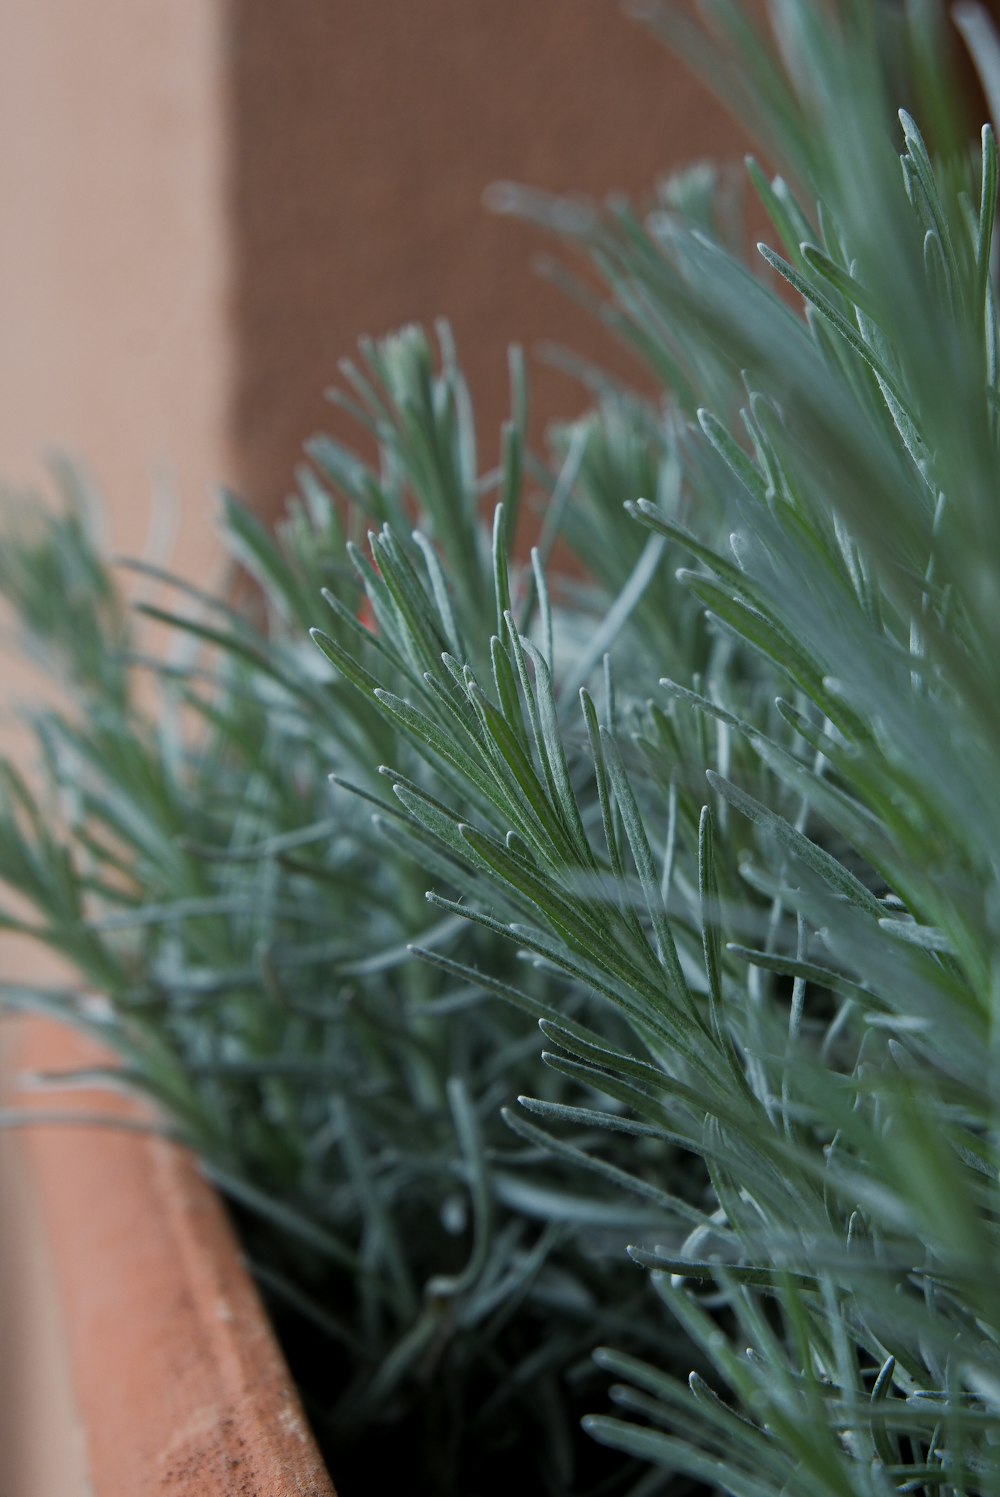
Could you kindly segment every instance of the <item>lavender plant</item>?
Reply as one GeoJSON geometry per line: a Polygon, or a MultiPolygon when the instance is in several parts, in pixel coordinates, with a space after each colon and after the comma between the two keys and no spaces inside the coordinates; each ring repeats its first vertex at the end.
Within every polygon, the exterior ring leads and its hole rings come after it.
{"type": "MultiPolygon", "coordinates": [[[[111,999],[100,1031],[232,1196],[267,1224],[260,1270],[274,1292],[340,1341],[350,1370],[309,1384],[334,1433],[396,1417],[430,1432],[420,1465],[426,1491],[485,1490],[504,1450],[548,1491],[721,1492],[736,1497],[1000,1493],[1000,1337],[996,1101],[998,669],[998,338],[993,267],[998,155],[990,126],[970,150],[936,10],[915,4],[897,19],[887,68],[883,15],[863,3],[773,0],[770,32],[719,0],[702,27],[654,5],[649,18],[747,110],[781,176],[748,166],[774,241],[745,264],[701,174],[668,188],[644,216],[621,204],[591,210],[506,189],[497,198],[590,255],[609,288],[603,313],[666,385],[657,407],[586,371],[601,396],[595,414],[555,433],[547,463],[527,455],[520,361],[500,471],[479,473],[465,388],[446,337],[439,369],[418,331],[366,348],[345,398],[380,447],[375,469],[327,439],[315,444],[280,541],[229,504],[227,529],[260,584],[260,619],[208,597],[192,612],[148,607],[199,647],[185,662],[136,661],[122,610],[74,517],[4,552],[0,581],[82,689],[77,714],[47,714],[37,727],[64,820],[16,778],[0,834],[3,873],[40,911],[35,929],[111,999]],[[168,734],[137,707],[130,676],[152,664],[165,698],[204,722],[196,733],[168,734]],[[582,1358],[595,1343],[617,1412],[588,1414],[592,1458],[573,1439],[577,1407],[603,1400],[582,1358]],[[512,544],[527,481],[546,495],[539,545],[524,564],[512,544]],[[65,627],[68,584],[86,586],[100,643],[65,627]],[[550,564],[559,531],[586,565],[585,580],[550,564]],[[901,77],[929,128],[892,110],[901,77]]],[[[93,1025],[76,992],[18,991],[7,1000],[93,1025]]],[[[981,15],[962,10],[989,97],[1000,89],[981,15]]]]}

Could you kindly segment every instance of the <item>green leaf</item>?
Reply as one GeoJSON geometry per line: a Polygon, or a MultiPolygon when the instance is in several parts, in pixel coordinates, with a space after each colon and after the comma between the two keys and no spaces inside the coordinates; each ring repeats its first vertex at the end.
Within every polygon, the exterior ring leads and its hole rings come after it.
{"type": "Polygon", "coordinates": [[[785,260],[764,244],[757,244],[758,252],[806,301],[816,308],[851,348],[868,364],[912,424],[913,412],[908,409],[906,397],[897,379],[857,330],[826,296],[816,289],[785,260]]]}
{"type": "Polygon", "coordinates": [[[740,813],[775,837],[776,841],[795,857],[799,859],[852,905],[879,920],[884,912],[881,904],[860,881],[836,859],[793,827],[789,822],[737,787],[712,771],[706,771],[709,784],[740,813]]]}

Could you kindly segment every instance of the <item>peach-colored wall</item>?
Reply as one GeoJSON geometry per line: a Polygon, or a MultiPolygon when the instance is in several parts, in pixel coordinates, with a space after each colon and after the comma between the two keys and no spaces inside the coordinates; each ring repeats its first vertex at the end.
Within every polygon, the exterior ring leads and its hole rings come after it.
{"type": "Polygon", "coordinates": [[[227,180],[232,161],[225,50],[227,6],[220,0],[33,0],[0,4],[0,212],[0,480],[21,482],[38,476],[40,451],[54,443],[86,462],[109,499],[115,544],[133,550],[143,545],[154,471],[161,466],[174,475],[184,500],[182,552],[193,561],[205,544],[210,484],[232,475],[228,413],[232,381],[229,282],[232,262],[227,180]]]}
{"type": "MultiPolygon", "coordinates": [[[[32,0],[0,0],[0,205],[0,479],[36,478],[39,452],[52,442],[85,460],[110,502],[117,545],[141,546],[154,472],[173,472],[184,499],[182,565],[202,549],[212,484],[232,480],[265,506],[283,494],[304,437],[333,418],[323,393],[359,336],[446,314],[453,321],[479,404],[484,444],[491,458],[506,405],[506,346],[552,339],[614,356],[587,318],[533,273],[533,255],[546,245],[533,230],[485,210],[482,192],[499,177],[557,190],[646,192],[659,172],[709,154],[738,155],[742,145],[722,111],[645,30],[621,16],[616,0],[254,0],[32,0]]],[[[536,426],[579,407],[582,396],[564,377],[535,366],[536,426]]]]}

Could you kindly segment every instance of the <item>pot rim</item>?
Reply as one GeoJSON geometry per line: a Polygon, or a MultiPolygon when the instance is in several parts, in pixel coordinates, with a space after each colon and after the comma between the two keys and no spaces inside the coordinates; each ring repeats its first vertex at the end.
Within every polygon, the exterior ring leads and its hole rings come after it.
{"type": "MultiPolygon", "coordinates": [[[[41,1108],[49,1121],[25,1127],[21,1141],[49,1241],[77,1405],[85,1425],[89,1475],[97,1497],[336,1497],[303,1413],[301,1403],[220,1199],[186,1149],[141,1127],[152,1115],[132,1098],[104,1089],[40,1095],[37,1089],[17,1091],[15,1074],[12,1101],[20,1108],[41,1108]],[[58,1122],[58,1112],[90,1115],[93,1124],[58,1122]]],[[[108,1062],[90,1041],[47,1019],[24,1020],[14,1054],[16,1071],[68,1072],[108,1062]]]]}

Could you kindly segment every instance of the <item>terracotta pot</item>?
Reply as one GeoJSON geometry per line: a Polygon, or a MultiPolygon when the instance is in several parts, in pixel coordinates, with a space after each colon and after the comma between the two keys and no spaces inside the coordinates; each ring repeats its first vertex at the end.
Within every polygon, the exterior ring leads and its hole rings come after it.
{"type": "MultiPolygon", "coordinates": [[[[42,1123],[22,1130],[17,1143],[37,1195],[62,1309],[65,1345],[76,1403],[84,1423],[87,1473],[94,1497],[322,1497],[335,1497],[290,1378],[220,1202],[186,1151],[161,1138],[102,1126],[42,1123]]],[[[16,1047],[14,1069],[51,1071],[93,1065],[99,1057],[92,1046],[51,1024],[33,1020],[24,1025],[16,1047]]],[[[137,1105],[111,1092],[58,1094],[55,1105],[68,1112],[142,1121],[137,1105]]],[[[6,1102],[53,1110],[52,1096],[15,1092],[6,1102]]]]}

